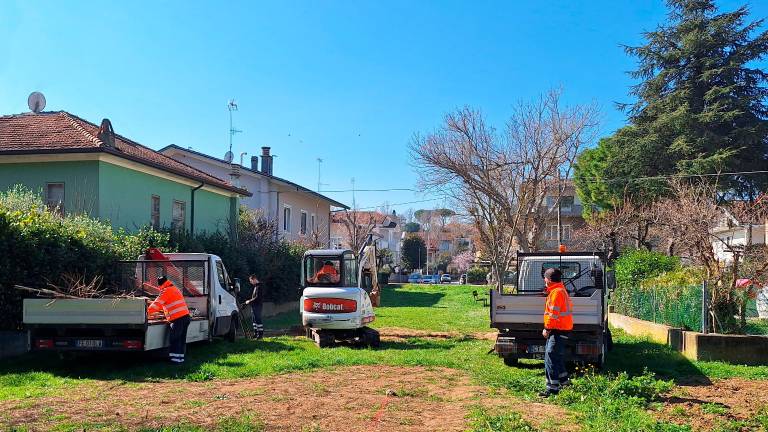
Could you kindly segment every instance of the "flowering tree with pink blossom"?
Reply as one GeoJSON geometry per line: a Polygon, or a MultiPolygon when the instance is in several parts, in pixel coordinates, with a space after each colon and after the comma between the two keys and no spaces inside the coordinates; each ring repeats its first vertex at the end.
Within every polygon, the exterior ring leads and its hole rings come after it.
{"type": "Polygon", "coordinates": [[[451,262],[452,266],[456,268],[460,272],[466,272],[470,267],[474,261],[475,258],[473,253],[469,251],[465,251],[453,257],[451,262]]]}

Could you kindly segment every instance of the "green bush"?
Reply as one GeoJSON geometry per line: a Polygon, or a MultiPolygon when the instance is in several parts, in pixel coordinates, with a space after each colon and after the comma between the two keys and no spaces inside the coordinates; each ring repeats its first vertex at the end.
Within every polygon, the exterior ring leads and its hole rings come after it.
{"type": "Polygon", "coordinates": [[[611,300],[616,312],[622,314],[645,320],[683,328],[690,330],[699,330],[701,326],[701,305],[702,299],[701,282],[705,276],[703,270],[695,267],[684,267],[661,274],[640,281],[639,285],[619,285],[613,294],[611,300]]]}
{"type": "Polygon", "coordinates": [[[467,283],[486,283],[486,276],[488,272],[486,269],[479,267],[471,267],[467,272],[467,283]]]}
{"type": "Polygon", "coordinates": [[[657,252],[642,250],[631,250],[622,253],[620,257],[615,261],[614,266],[616,276],[617,286],[632,287],[638,286],[645,279],[656,276],[662,273],[672,271],[680,268],[680,261],[678,257],[671,257],[657,252]]]}
{"type": "Polygon", "coordinates": [[[160,247],[167,246],[168,238],[165,234],[143,230],[136,234],[130,235],[121,230],[114,231],[109,224],[81,215],[61,217],[47,210],[40,196],[20,186],[16,186],[0,194],[0,282],[0,329],[19,329],[21,325],[21,302],[25,294],[15,289],[14,284],[42,288],[50,284],[60,285],[64,276],[83,277],[87,282],[96,276],[102,276],[105,288],[109,286],[114,278],[116,269],[114,262],[120,259],[133,259],[152,242],[160,247]]]}

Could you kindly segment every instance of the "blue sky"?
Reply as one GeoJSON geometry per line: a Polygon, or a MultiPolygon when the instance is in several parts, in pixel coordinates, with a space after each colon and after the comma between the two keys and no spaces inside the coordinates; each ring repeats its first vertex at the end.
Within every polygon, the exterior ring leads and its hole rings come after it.
{"type": "MultiPolygon", "coordinates": [[[[623,125],[625,118],[612,103],[626,100],[630,81],[625,72],[634,68],[634,61],[624,54],[619,44],[640,44],[640,32],[652,29],[666,16],[662,0],[555,0],[551,1],[387,1],[173,2],[3,1],[0,10],[0,115],[27,111],[26,98],[31,91],[43,91],[48,101],[46,110],[66,110],[96,123],[108,116],[117,132],[156,149],[172,143],[221,157],[228,150],[228,100],[235,97],[241,109],[235,115],[235,153],[259,154],[261,145],[270,145],[276,155],[275,174],[316,190],[318,170],[316,157],[323,157],[322,180],[324,190],[348,190],[353,176],[358,189],[413,188],[417,179],[406,148],[413,132],[435,129],[445,112],[466,104],[483,109],[490,121],[501,128],[514,102],[532,98],[551,87],[563,87],[568,103],[598,103],[602,112],[601,133],[606,134],[623,125]]],[[[377,206],[435,198],[420,192],[357,192],[357,206],[377,206]]],[[[768,17],[768,2],[751,2],[753,18],[768,17]]],[[[432,208],[440,202],[393,206],[396,210],[432,208]]],[[[351,205],[351,192],[327,194],[351,205]]],[[[720,7],[729,11],[744,2],[721,0],[720,7]]]]}

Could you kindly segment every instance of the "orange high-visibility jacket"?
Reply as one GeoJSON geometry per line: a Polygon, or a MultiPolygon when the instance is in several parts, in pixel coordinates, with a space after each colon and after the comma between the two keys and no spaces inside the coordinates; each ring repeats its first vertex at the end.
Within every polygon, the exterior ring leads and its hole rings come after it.
{"type": "Polygon", "coordinates": [[[330,265],[325,265],[318,271],[317,276],[319,276],[323,274],[327,274],[333,276],[338,276],[338,273],[334,266],[330,265]]]}
{"type": "Polygon", "coordinates": [[[544,318],[544,329],[569,331],[573,329],[573,318],[572,314],[573,308],[572,302],[562,282],[551,283],[547,288],[548,295],[546,300],[544,318]]]}
{"type": "Polygon", "coordinates": [[[167,281],[159,287],[160,293],[158,297],[148,307],[148,313],[151,314],[157,312],[164,312],[169,321],[173,321],[177,319],[190,314],[181,291],[170,281],[167,281]]]}

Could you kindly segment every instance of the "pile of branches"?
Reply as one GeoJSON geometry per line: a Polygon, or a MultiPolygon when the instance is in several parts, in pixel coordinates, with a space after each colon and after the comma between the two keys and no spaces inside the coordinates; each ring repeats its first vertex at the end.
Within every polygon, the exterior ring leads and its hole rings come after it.
{"type": "Polygon", "coordinates": [[[69,274],[62,274],[61,283],[57,284],[47,281],[47,288],[35,288],[18,285],[13,286],[19,290],[33,293],[39,297],[48,298],[66,298],[73,299],[96,298],[112,298],[133,297],[132,295],[122,294],[115,294],[103,286],[103,277],[98,275],[88,279],[85,275],[69,274]]]}

